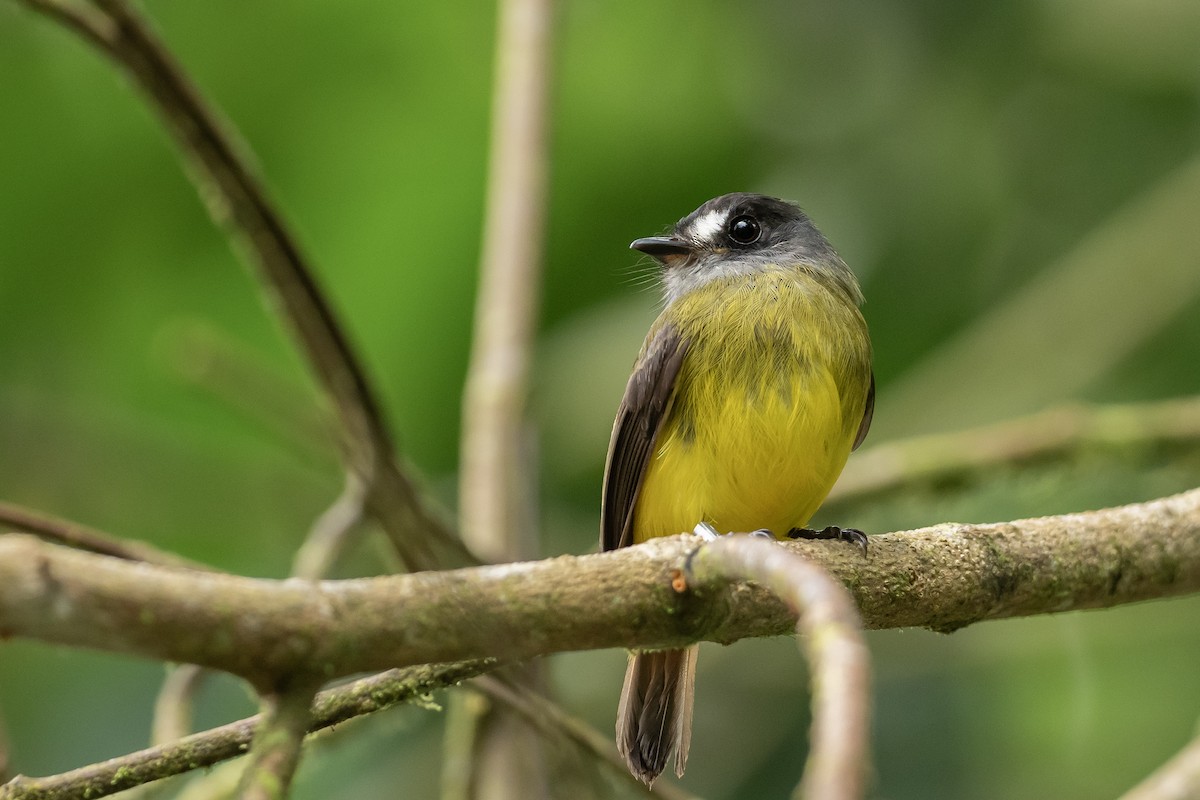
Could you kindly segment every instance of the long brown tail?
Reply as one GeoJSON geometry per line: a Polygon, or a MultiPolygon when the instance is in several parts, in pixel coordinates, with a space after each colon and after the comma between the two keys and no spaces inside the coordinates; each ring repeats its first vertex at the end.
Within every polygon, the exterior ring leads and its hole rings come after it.
{"type": "Polygon", "coordinates": [[[662,773],[672,749],[675,754],[675,771],[677,776],[683,776],[690,745],[696,658],[698,654],[698,644],[685,649],[636,654],[631,654],[617,714],[616,740],[619,751],[633,775],[649,785],[662,773]]]}

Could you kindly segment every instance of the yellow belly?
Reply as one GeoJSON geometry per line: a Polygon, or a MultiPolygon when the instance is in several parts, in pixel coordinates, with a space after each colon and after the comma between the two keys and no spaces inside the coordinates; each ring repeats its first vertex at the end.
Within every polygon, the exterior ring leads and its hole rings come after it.
{"type": "Polygon", "coordinates": [[[835,482],[849,454],[863,411],[870,372],[870,348],[865,326],[857,309],[819,287],[797,282],[794,276],[776,277],[765,292],[761,283],[716,290],[698,304],[677,309],[671,321],[693,340],[677,383],[675,400],[659,434],[635,509],[634,542],[691,530],[698,521],[709,522],[720,532],[768,529],[782,537],[791,528],[805,526],[835,482]]]}

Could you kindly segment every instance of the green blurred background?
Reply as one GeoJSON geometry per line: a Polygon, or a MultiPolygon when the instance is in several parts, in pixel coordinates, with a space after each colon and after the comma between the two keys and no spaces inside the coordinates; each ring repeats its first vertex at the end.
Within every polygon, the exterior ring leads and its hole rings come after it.
{"type": "MultiPolygon", "coordinates": [[[[1072,0],[982,5],[948,1],[567,2],[561,5],[555,58],[552,186],[535,407],[539,428],[544,553],[583,553],[595,548],[601,470],[612,414],[657,299],[627,242],[660,231],[707,198],[732,190],[764,191],[800,201],[863,279],[880,391],[872,442],[1006,418],[1069,400],[1142,401],[1200,392],[1200,5],[1188,0],[1072,0]]],[[[209,221],[156,119],[106,63],[55,26],[5,0],[0,3],[0,495],[248,575],[282,577],[309,523],[341,488],[330,445],[311,432],[318,399],[284,333],[264,310],[255,284],[209,221]]],[[[485,180],[494,11],[490,4],[155,2],[148,9],[200,86],[240,128],[372,372],[405,452],[446,507],[453,506],[460,394],[467,357],[485,180]]],[[[898,630],[870,635],[875,672],[874,795],[881,798],[1098,798],[1122,792],[1194,736],[1200,711],[1200,597],[1110,610],[980,625],[949,636],[898,630]]],[[[11,640],[0,644],[0,706],[12,740],[13,768],[30,775],[57,772],[144,746],[162,665],[11,640]]],[[[798,774],[806,746],[806,673],[793,641],[778,639],[704,648],[688,787],[709,798],[783,797],[798,774]]],[[[826,510],[823,517],[879,532],[946,520],[994,521],[1146,499],[1200,485],[1197,448],[1132,446],[984,473],[826,510]]],[[[295,797],[435,797],[443,715],[406,707],[348,726],[303,764],[295,797]]],[[[616,651],[557,657],[551,667],[562,703],[606,732],[611,728],[625,656],[616,651]]],[[[233,681],[218,680],[202,693],[201,724],[216,724],[252,709],[233,681]]],[[[339,576],[384,571],[378,551],[368,546],[338,565],[339,576]]]]}

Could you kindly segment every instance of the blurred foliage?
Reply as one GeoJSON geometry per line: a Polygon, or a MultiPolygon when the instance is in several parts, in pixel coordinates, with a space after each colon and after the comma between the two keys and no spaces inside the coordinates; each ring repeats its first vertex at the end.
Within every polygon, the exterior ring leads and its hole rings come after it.
{"type": "MultiPolygon", "coordinates": [[[[712,195],[740,189],[799,199],[863,279],[876,353],[880,400],[872,439],[997,419],[1067,399],[1131,401],[1200,392],[1200,134],[1200,6],[1187,0],[1069,0],[984,6],[941,0],[602,3],[567,0],[559,18],[549,242],[536,405],[541,434],[545,552],[586,552],[595,546],[600,475],[612,412],[657,299],[626,242],[659,231],[712,195]]],[[[153,113],[95,54],[47,21],[3,1],[0,31],[0,495],[247,574],[283,576],[304,529],[341,486],[331,448],[308,433],[317,397],[285,335],[261,305],[256,287],[204,213],[153,113]],[[268,422],[250,412],[257,398],[220,395],[221,347],[206,372],[195,367],[213,331],[287,400],[268,422]]],[[[449,507],[484,193],[494,8],[448,4],[150,3],[147,8],[201,87],[240,128],[372,372],[405,450],[449,507]]],[[[872,634],[876,684],[876,797],[1111,797],[1135,782],[1193,735],[1200,710],[1200,597],[1120,609],[983,625],[947,637],[913,631],[872,634]]],[[[143,746],[161,666],[21,642],[0,643],[0,707],[12,734],[14,768],[32,774],[56,772],[143,746]]],[[[793,643],[784,639],[705,648],[688,786],[708,797],[782,797],[796,777],[806,745],[805,674],[793,643]]],[[[1088,452],[1070,461],[976,475],[830,511],[872,531],[953,519],[989,521],[1145,499],[1200,484],[1195,451],[1088,452]]],[[[302,768],[296,797],[435,797],[441,715],[412,707],[346,726],[302,768]]],[[[606,651],[555,659],[563,703],[609,730],[625,655],[606,651]]],[[[205,690],[200,723],[216,723],[251,708],[230,680],[205,690]]],[[[346,575],[385,569],[369,548],[338,567],[346,575]]]]}

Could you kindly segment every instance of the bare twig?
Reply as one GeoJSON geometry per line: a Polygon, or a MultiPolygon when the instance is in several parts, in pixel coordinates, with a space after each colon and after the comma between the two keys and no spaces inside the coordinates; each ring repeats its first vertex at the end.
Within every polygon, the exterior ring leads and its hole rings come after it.
{"type": "MultiPolygon", "coordinates": [[[[788,607],[768,592],[740,590],[679,599],[670,592],[670,568],[692,545],[693,537],[670,537],[609,553],[455,571],[324,582],[262,580],[136,564],[54,546],[23,535],[0,536],[0,634],[202,665],[230,672],[268,689],[282,679],[316,671],[324,679],[397,665],[450,662],[490,655],[516,661],[559,651],[608,647],[679,647],[701,639],[725,642],[792,631],[794,619],[788,607]]],[[[988,619],[1115,605],[1200,591],[1200,489],[1172,497],[1108,510],[985,525],[947,524],[910,532],[873,536],[869,560],[836,543],[796,542],[780,546],[801,553],[833,573],[853,593],[868,627],[923,627],[945,631],[988,619]]]]}
{"type": "Polygon", "coordinates": [[[522,445],[533,335],[537,316],[545,208],[547,86],[552,0],[505,0],[500,7],[489,180],[480,285],[475,312],[475,329],[464,397],[460,492],[460,522],[464,538],[478,552],[496,561],[532,556],[533,548],[518,540],[522,528],[519,501],[525,494],[528,465],[522,462],[522,445]]]}
{"type": "Polygon", "coordinates": [[[10,752],[10,747],[6,727],[2,713],[0,713],[0,783],[7,781],[11,773],[10,752]]]}
{"type": "Polygon", "coordinates": [[[115,27],[110,19],[103,13],[83,5],[62,0],[19,0],[35,10],[58,22],[102,50],[107,48],[107,44],[115,34],[115,27]]]}
{"type": "Polygon", "coordinates": [[[1194,800],[1200,796],[1200,737],[1197,737],[1157,770],[1121,797],[1121,800],[1194,800]]]}
{"type": "Polygon", "coordinates": [[[0,529],[9,528],[34,534],[43,539],[86,551],[128,560],[167,566],[185,567],[201,570],[211,570],[211,567],[159,549],[145,543],[119,538],[87,526],[42,512],[5,502],[0,502],[0,529]]]}
{"type": "MultiPolygon", "coordinates": [[[[155,747],[59,775],[41,778],[18,777],[0,787],[0,800],[74,800],[103,797],[146,783],[212,765],[246,753],[262,717],[254,716],[185,738],[172,744],[155,747]]],[[[322,730],[353,718],[409,701],[495,668],[497,662],[483,660],[465,663],[392,670],[319,693],[312,707],[310,731],[322,730]]]]}
{"type": "Polygon", "coordinates": [[[352,473],[347,475],[343,491],[332,505],[315,520],[304,542],[297,552],[292,566],[292,576],[315,581],[325,576],[350,543],[364,518],[365,488],[359,479],[352,473]]]}
{"type": "MultiPolygon", "coordinates": [[[[513,561],[537,556],[535,515],[530,509],[535,471],[524,443],[526,436],[526,408],[532,347],[538,309],[545,210],[547,150],[546,116],[553,0],[503,0],[499,6],[487,204],[472,349],[464,394],[458,517],[465,542],[490,561],[513,561]]],[[[509,707],[458,703],[450,711],[457,719],[454,729],[473,729],[472,735],[447,740],[448,749],[461,744],[471,748],[468,770],[476,773],[459,796],[532,800],[547,795],[545,745],[528,727],[511,722],[509,707]]],[[[513,679],[531,687],[539,685],[537,665],[514,668],[513,679]]],[[[447,773],[465,759],[458,753],[446,757],[447,773]]],[[[443,798],[448,800],[454,781],[444,781],[443,798]]]]}
{"type": "MultiPolygon", "coordinates": [[[[243,770],[242,765],[236,761],[227,761],[207,770],[203,775],[188,782],[171,800],[228,800],[233,797],[241,778],[243,770]]],[[[146,788],[157,789],[161,784],[149,784],[146,788]]],[[[134,795],[134,800],[142,800],[133,792],[129,792],[134,795]]]]}
{"type": "Polygon", "coordinates": [[[193,706],[193,698],[209,672],[192,664],[182,664],[171,667],[156,699],[151,734],[151,744],[160,745],[184,738],[192,732],[193,706]]]}
{"type": "Polygon", "coordinates": [[[669,800],[696,800],[693,796],[665,777],[655,783],[653,790],[632,775],[617,752],[611,738],[603,736],[588,725],[563,712],[559,706],[534,692],[521,690],[495,675],[485,675],[470,681],[466,686],[506,706],[547,737],[560,737],[564,735],[580,749],[605,766],[610,773],[630,788],[640,793],[669,800]]]}
{"type": "Polygon", "coordinates": [[[989,466],[1020,463],[1091,446],[1121,447],[1129,445],[1200,440],[1200,397],[1189,397],[1151,403],[1100,406],[1068,405],[1000,423],[948,433],[906,438],[874,446],[853,457],[829,496],[830,501],[854,500],[868,495],[989,466]]]}
{"type": "Polygon", "coordinates": [[[255,733],[248,761],[242,774],[237,793],[238,800],[281,800],[286,797],[301,754],[301,747],[310,725],[310,706],[316,691],[305,685],[299,685],[263,698],[264,711],[255,733]]]}
{"type": "Polygon", "coordinates": [[[850,595],[836,579],[818,566],[771,543],[748,538],[730,537],[702,546],[685,564],[686,583],[712,584],[717,579],[754,580],[782,598],[798,618],[797,631],[802,636],[813,682],[813,719],[810,750],[803,776],[794,796],[798,800],[852,800],[863,797],[868,766],[869,688],[869,661],[860,619],[850,595]]]}
{"type": "Polygon", "coordinates": [[[400,556],[410,568],[429,568],[450,563],[468,563],[472,560],[462,544],[422,502],[417,489],[396,460],[392,437],[384,422],[372,388],[330,306],[317,287],[312,269],[249,165],[246,149],[201,97],[199,92],[139,13],[124,0],[94,0],[104,17],[51,0],[20,0],[68,26],[107,54],[152,101],[190,167],[189,172],[216,223],[225,226],[250,254],[263,284],[277,302],[269,305],[280,310],[337,413],[346,468],[358,475],[368,489],[369,506],[393,541],[400,556]]]}

